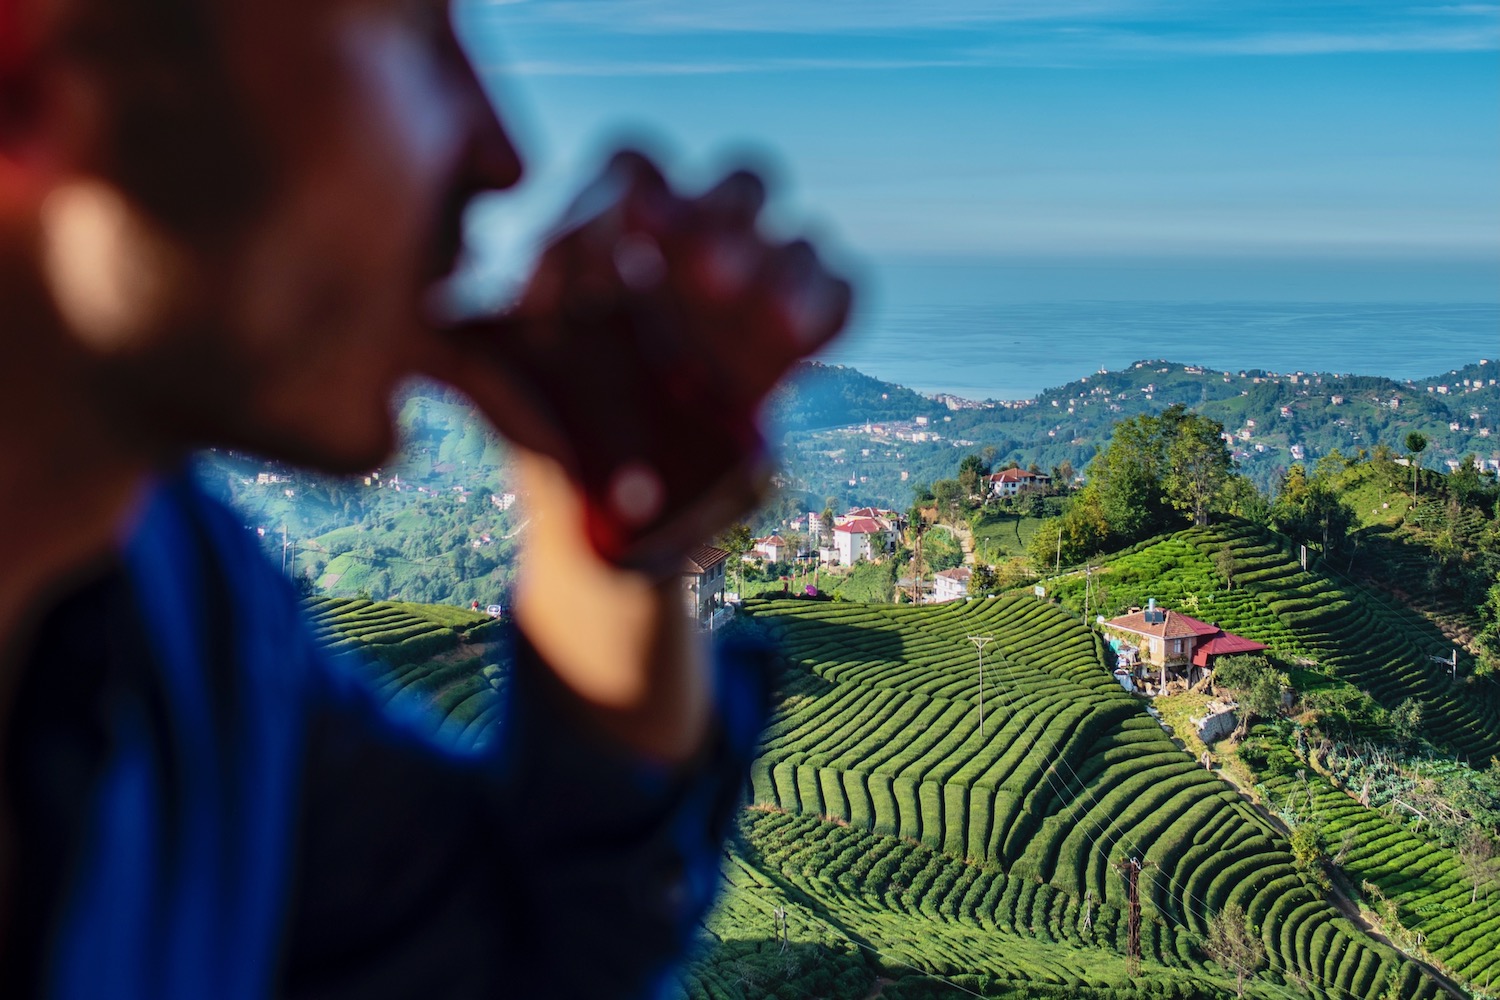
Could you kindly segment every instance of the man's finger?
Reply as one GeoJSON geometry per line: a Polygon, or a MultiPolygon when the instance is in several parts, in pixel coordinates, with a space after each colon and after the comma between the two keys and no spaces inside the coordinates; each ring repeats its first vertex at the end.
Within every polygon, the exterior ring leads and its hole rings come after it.
{"type": "Polygon", "coordinates": [[[732,228],[752,228],[766,201],[766,187],[759,176],[747,170],[739,170],[730,174],[695,201],[695,205],[710,223],[732,228]]]}
{"type": "Polygon", "coordinates": [[[852,300],[852,288],[847,282],[830,274],[823,266],[811,244],[799,239],[783,247],[776,255],[772,264],[771,286],[776,297],[776,306],[790,336],[790,348],[799,355],[811,353],[826,343],[841,330],[847,321],[852,300]]]}

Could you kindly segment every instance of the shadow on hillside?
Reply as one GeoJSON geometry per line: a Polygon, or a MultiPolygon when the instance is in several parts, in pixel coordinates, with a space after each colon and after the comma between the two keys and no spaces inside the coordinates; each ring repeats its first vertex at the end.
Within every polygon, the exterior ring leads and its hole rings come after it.
{"type": "MultiPolygon", "coordinates": [[[[796,914],[789,915],[788,929],[792,939],[784,947],[777,941],[773,915],[765,914],[765,937],[737,938],[712,942],[688,964],[679,977],[680,992],[668,995],[677,1000],[755,1000],[788,996],[860,1000],[870,994],[878,974],[867,954],[851,944],[842,946],[795,939],[810,928],[798,928],[796,914]]],[[[759,928],[734,928],[739,933],[759,928]]],[[[813,927],[814,935],[825,936],[813,927]]]]}

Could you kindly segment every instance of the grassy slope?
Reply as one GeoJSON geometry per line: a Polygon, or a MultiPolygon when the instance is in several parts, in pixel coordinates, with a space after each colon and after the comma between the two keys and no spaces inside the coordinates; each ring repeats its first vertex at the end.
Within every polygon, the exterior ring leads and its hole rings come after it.
{"type": "Polygon", "coordinates": [[[1024,556],[1043,519],[1014,514],[985,514],[974,527],[974,541],[977,554],[987,561],[994,562],[1016,556],[1024,556]]]}

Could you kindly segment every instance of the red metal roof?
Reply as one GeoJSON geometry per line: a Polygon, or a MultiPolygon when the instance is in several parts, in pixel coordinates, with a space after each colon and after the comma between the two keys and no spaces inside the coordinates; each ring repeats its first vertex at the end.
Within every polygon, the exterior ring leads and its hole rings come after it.
{"type": "Polygon", "coordinates": [[[1266,649],[1266,645],[1229,633],[1223,633],[1202,644],[1195,650],[1192,661],[1197,666],[1207,666],[1209,657],[1213,656],[1259,652],[1266,649]]]}

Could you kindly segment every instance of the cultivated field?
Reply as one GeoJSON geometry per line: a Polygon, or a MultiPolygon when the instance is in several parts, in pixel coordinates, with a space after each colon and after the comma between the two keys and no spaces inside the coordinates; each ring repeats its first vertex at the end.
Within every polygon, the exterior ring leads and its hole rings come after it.
{"type": "Polygon", "coordinates": [[[1266,946],[1270,970],[1251,988],[1263,996],[1312,995],[1334,997],[1435,997],[1440,988],[1413,963],[1365,935],[1294,868],[1287,844],[1275,827],[1185,753],[1107,674],[1097,640],[1075,617],[1029,597],[914,608],[781,602],[752,605],[753,618],[774,631],[789,661],[781,680],[781,702],[751,776],[754,800],[797,817],[799,842],[826,843],[809,863],[778,860],[769,820],[752,820],[749,841],[765,870],[791,880],[799,869],[820,873],[802,892],[812,899],[829,879],[844,892],[823,905],[847,909],[851,892],[880,910],[925,916],[921,932],[933,946],[873,958],[883,974],[895,977],[911,965],[932,976],[984,975],[997,996],[1033,983],[1125,989],[1125,995],[1152,995],[1120,975],[1125,936],[1125,885],[1113,864],[1131,856],[1149,865],[1142,882],[1145,973],[1211,994],[1229,979],[1200,949],[1209,918],[1231,901],[1244,907],[1266,946]],[[979,725],[980,670],[971,635],[993,636],[984,653],[985,729],[979,725]],[[949,934],[968,942],[963,948],[938,944],[949,934]]]}

